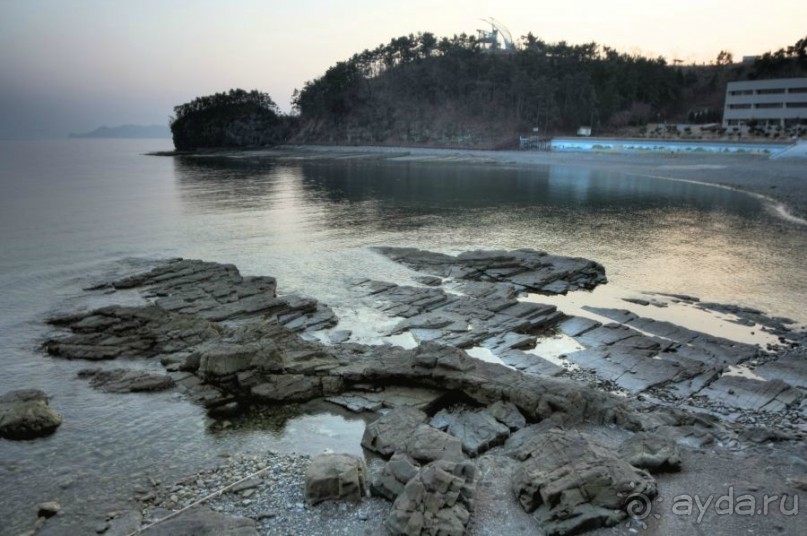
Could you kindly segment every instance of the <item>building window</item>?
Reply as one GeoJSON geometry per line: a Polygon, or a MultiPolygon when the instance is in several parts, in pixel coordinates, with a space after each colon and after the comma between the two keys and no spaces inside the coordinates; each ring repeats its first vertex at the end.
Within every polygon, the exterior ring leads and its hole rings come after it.
{"type": "Polygon", "coordinates": [[[751,95],[753,94],[753,90],[733,90],[735,91],[730,91],[730,95],[735,96],[747,95],[751,95]]]}
{"type": "Polygon", "coordinates": [[[796,88],[790,88],[788,91],[788,93],[807,93],[807,87],[800,87],[796,88]]]}
{"type": "Polygon", "coordinates": [[[783,88],[776,88],[772,89],[761,89],[757,90],[757,94],[759,95],[776,94],[780,94],[785,93],[785,89],[783,88]]]}
{"type": "Polygon", "coordinates": [[[794,102],[792,103],[787,103],[787,108],[807,108],[807,102],[794,102]]]}
{"type": "Polygon", "coordinates": [[[730,104],[728,109],[749,109],[751,108],[751,104],[730,104]]]}
{"type": "Polygon", "coordinates": [[[756,108],[761,109],[781,108],[783,107],[783,103],[758,103],[757,105],[756,103],[756,108]]]}

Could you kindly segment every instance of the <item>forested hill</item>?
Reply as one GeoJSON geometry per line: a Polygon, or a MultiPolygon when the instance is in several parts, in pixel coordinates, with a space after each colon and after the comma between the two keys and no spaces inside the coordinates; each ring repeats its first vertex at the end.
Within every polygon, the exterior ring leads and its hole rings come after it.
{"type": "Polygon", "coordinates": [[[720,121],[725,83],[730,80],[775,76],[784,72],[791,77],[807,71],[806,38],[792,47],[764,55],[752,65],[734,64],[729,53],[724,52],[709,66],[670,66],[664,59],[628,54],[594,43],[573,46],[564,42],[550,44],[528,34],[514,51],[490,51],[473,36],[462,35],[439,39],[429,32],[395,38],[389,43],[356,55],[331,67],[324,75],[308,83],[294,96],[293,104],[301,115],[297,141],[348,143],[400,143],[499,147],[512,143],[518,133],[531,132],[537,127],[541,133],[552,134],[575,131],[581,125],[591,125],[601,133],[660,119],[668,121],[720,121]]]}

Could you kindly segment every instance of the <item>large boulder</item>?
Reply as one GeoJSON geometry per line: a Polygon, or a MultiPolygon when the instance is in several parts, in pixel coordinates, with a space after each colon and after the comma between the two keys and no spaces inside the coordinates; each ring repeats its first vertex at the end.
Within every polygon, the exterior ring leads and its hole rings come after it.
{"type": "Polygon", "coordinates": [[[389,531],[394,535],[419,536],[462,536],[468,524],[474,504],[478,474],[476,467],[472,462],[466,461],[457,463],[444,460],[439,460],[424,466],[415,477],[409,480],[403,491],[394,502],[386,524],[389,531]]]}
{"type": "Polygon", "coordinates": [[[323,454],[313,460],[306,471],[305,478],[305,498],[312,505],[325,501],[349,500],[354,501],[360,501],[366,494],[367,489],[366,480],[367,471],[364,461],[360,458],[346,454],[323,454]]]}
{"type": "Polygon", "coordinates": [[[414,459],[423,463],[439,460],[462,461],[464,457],[460,439],[426,424],[421,424],[414,431],[403,446],[403,450],[414,459]]]}
{"type": "Polygon", "coordinates": [[[233,341],[215,341],[201,346],[197,353],[199,360],[198,372],[205,377],[230,375],[253,367],[270,372],[277,372],[283,369],[283,356],[274,343],[270,340],[263,340],[244,344],[240,344],[233,341]]]}
{"type": "Polygon", "coordinates": [[[381,471],[372,482],[371,490],[373,494],[384,497],[393,502],[403,491],[407,483],[418,474],[419,466],[411,457],[403,453],[396,453],[392,457],[384,466],[381,471]]]}
{"type": "Polygon", "coordinates": [[[384,456],[390,456],[398,450],[402,450],[417,428],[426,421],[427,415],[422,411],[412,408],[402,407],[382,416],[367,426],[363,435],[361,445],[384,456]]]}
{"type": "Polygon", "coordinates": [[[618,458],[611,452],[593,443],[583,433],[553,429],[542,435],[541,440],[533,443],[534,449],[530,457],[517,468],[513,476],[513,491],[525,511],[533,513],[548,536],[562,536],[603,526],[612,526],[625,518],[633,500],[651,501],[657,493],[655,480],[647,473],[618,458]]]}
{"type": "Polygon", "coordinates": [[[54,432],[62,422],[62,417],[48,406],[48,397],[43,391],[32,389],[24,389],[12,391],[0,396],[0,437],[11,439],[29,439],[48,435],[54,432]]]}

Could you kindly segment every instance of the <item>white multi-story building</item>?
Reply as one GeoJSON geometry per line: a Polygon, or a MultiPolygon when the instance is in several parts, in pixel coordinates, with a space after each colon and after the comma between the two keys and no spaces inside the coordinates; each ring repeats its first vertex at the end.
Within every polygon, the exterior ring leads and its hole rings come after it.
{"type": "Polygon", "coordinates": [[[789,126],[807,123],[807,78],[781,79],[729,82],[727,87],[723,120],[723,127],[747,125],[752,121],[761,126],[789,126]]]}

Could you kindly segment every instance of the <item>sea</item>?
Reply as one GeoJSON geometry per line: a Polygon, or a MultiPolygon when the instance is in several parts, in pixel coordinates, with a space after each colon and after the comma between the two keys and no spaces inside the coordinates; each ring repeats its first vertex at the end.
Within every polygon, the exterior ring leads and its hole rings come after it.
{"type": "MultiPolygon", "coordinates": [[[[807,232],[783,220],[761,199],[728,189],[576,167],[344,158],[201,158],[150,156],[149,152],[171,150],[170,140],[72,140],[0,141],[0,393],[20,388],[43,389],[65,421],[53,436],[32,441],[0,440],[0,534],[18,534],[33,527],[38,502],[57,500],[70,512],[94,511],[102,502],[131,496],[133,486],[151,478],[169,482],[239,452],[291,451],[313,454],[328,448],[361,454],[359,442],[365,423],[360,417],[337,411],[300,411],[281,418],[222,430],[214,426],[201,409],[176,392],[116,395],[97,392],[76,374],[89,366],[121,366],[65,361],[44,354],[42,342],[60,333],[45,321],[51,315],[101,306],[117,298],[82,290],[102,281],[148,268],[163,259],[185,257],[236,264],[244,275],[272,275],[278,279],[278,292],[309,295],[331,306],[358,342],[377,343],[390,321],[369,309],[351,290],[351,282],[362,276],[412,285],[414,273],[374,252],[373,246],[408,246],[455,254],[466,250],[532,248],[596,260],[605,266],[609,283],[593,292],[578,292],[551,301],[567,312],[580,312],[585,305],[639,307],[622,300],[666,293],[686,294],[708,301],[747,306],[807,324],[804,298],[807,294],[807,232]]],[[[640,313],[751,342],[764,342],[764,335],[721,316],[683,307],[645,308],[640,313]]],[[[159,364],[132,362],[125,366],[159,368],[159,364]]]]}

